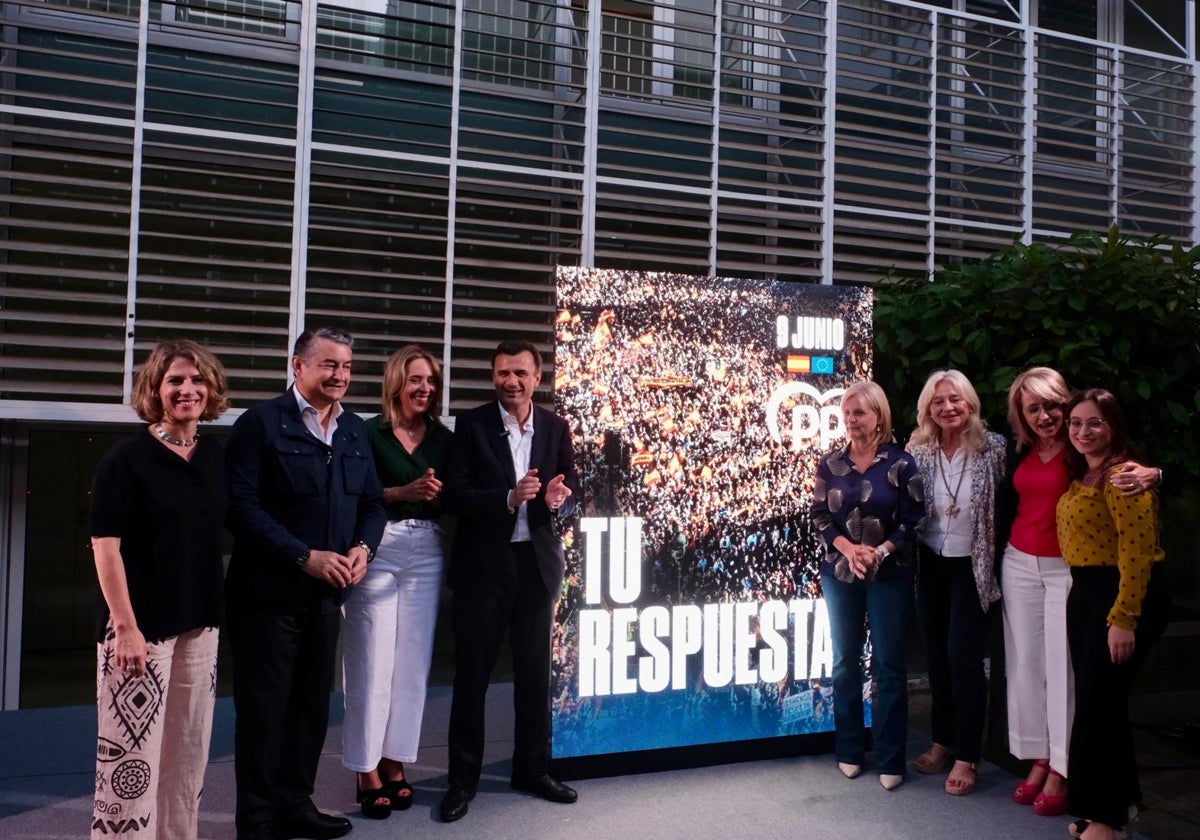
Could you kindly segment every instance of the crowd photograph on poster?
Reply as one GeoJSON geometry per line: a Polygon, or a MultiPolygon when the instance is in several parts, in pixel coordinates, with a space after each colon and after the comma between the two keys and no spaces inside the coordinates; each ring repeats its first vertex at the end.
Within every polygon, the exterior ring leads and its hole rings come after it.
{"type": "Polygon", "coordinates": [[[818,457],[842,436],[838,397],[849,384],[871,376],[871,290],[864,287],[815,286],[646,272],[559,268],[555,394],[556,412],[572,421],[583,500],[581,516],[566,535],[568,568],[554,635],[554,757],[563,758],[825,732],[832,730],[829,625],[816,574],[823,549],[807,521],[818,457]]]}

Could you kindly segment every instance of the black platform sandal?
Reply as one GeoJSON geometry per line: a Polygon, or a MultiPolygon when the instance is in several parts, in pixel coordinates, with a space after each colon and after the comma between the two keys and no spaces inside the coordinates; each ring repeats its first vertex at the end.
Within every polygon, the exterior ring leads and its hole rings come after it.
{"type": "Polygon", "coordinates": [[[402,777],[401,779],[384,781],[384,790],[390,800],[392,809],[398,811],[407,810],[413,804],[413,788],[406,778],[402,777]]]}
{"type": "Polygon", "coordinates": [[[359,804],[364,817],[377,820],[386,819],[391,813],[393,806],[393,800],[386,788],[362,789],[356,780],[356,800],[359,804]],[[380,800],[388,800],[381,804],[380,800]]]}

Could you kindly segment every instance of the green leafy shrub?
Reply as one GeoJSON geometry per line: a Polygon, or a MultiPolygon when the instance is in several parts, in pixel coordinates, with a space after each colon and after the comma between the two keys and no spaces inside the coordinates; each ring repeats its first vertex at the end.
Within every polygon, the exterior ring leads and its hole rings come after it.
{"type": "Polygon", "coordinates": [[[1168,479],[1163,495],[1163,546],[1167,551],[1176,616],[1200,615],[1200,439],[1200,248],[1124,235],[1114,228],[1106,236],[1082,232],[1059,244],[1014,244],[982,260],[941,269],[932,280],[892,277],[877,286],[874,318],[875,378],[889,395],[901,443],[915,422],[916,399],[930,372],[951,366],[964,372],[977,388],[989,428],[1007,434],[1006,392],[1015,375],[1034,364],[1057,368],[1072,388],[1103,387],[1117,394],[1148,463],[1164,468],[1168,479]]]}
{"type": "Polygon", "coordinates": [[[990,429],[1008,433],[1005,417],[1007,389],[1016,374],[1034,364],[1057,368],[1072,388],[1103,387],[1115,392],[1125,409],[1136,439],[1143,447],[1148,459],[1191,486],[1200,480],[1200,440],[1195,423],[1200,412],[1200,248],[1122,235],[1115,227],[1107,236],[1082,232],[1059,244],[1014,244],[982,260],[941,269],[931,281],[907,278],[881,283],[877,288],[874,320],[876,379],[889,394],[901,428],[912,428],[917,396],[926,377],[935,369],[953,367],[962,370],[977,388],[990,429]]]}

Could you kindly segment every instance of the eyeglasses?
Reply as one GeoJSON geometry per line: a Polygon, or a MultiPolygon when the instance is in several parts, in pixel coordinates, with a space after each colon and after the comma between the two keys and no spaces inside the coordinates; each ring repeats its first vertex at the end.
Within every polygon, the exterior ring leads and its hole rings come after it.
{"type": "Polygon", "coordinates": [[[1057,402],[1045,402],[1043,403],[1033,403],[1026,407],[1025,413],[1033,418],[1042,413],[1051,414],[1057,411],[1061,411],[1064,404],[1057,402]]]}
{"type": "Polygon", "coordinates": [[[1071,430],[1078,430],[1082,428],[1095,431],[1107,425],[1106,421],[1100,418],[1072,418],[1068,421],[1068,425],[1071,430]]]}

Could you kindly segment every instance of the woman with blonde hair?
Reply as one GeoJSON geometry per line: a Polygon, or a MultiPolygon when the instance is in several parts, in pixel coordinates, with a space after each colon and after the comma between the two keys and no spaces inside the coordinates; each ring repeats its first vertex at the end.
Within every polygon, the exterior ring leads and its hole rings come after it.
{"type": "Polygon", "coordinates": [[[416,761],[443,571],[447,536],[442,524],[442,497],[453,435],[439,420],[442,381],[440,363],[419,345],[406,345],[392,354],[385,365],[382,390],[382,413],[368,423],[372,451],[384,494],[389,519],[380,546],[363,579],[353,587],[344,605],[345,720],[343,730],[343,765],[356,773],[356,795],[364,816],[381,819],[412,805],[412,787],[404,775],[404,763],[416,761]]]}
{"type": "MultiPolygon", "coordinates": [[[[1067,634],[1067,605],[1072,583],[1071,572],[1063,558],[1055,519],[1058,502],[1069,486],[1067,431],[1063,410],[1072,397],[1062,376],[1049,367],[1033,367],[1016,376],[1008,391],[1008,420],[1017,447],[1010,454],[1009,492],[1014,497],[1011,527],[1002,562],[1003,618],[1006,671],[1009,750],[1015,757],[1035,761],[1028,774],[1013,792],[1014,802],[1032,806],[1040,816],[1057,816],[1067,811],[1068,747],[1074,712],[1074,688],[1067,634]]],[[[1156,484],[1161,471],[1128,462],[1109,479],[1127,494],[1138,494],[1156,484]]]]}
{"type": "Polygon", "coordinates": [[[93,485],[90,530],[100,592],[96,630],[98,729],[95,807],[90,835],[95,838],[130,832],[165,840],[184,840],[197,837],[199,804],[207,762],[215,696],[218,635],[223,613],[223,532],[225,505],[225,456],[218,440],[198,435],[199,422],[216,419],[228,406],[225,369],[211,352],[191,340],[160,341],[137,373],[132,392],[133,408],[147,425],[109,450],[99,464],[93,485]]]}
{"type": "Polygon", "coordinates": [[[828,608],[834,657],[833,668],[835,755],[840,771],[850,779],[860,774],[865,754],[862,655],[865,639],[864,618],[870,623],[872,672],[876,690],[872,716],[875,729],[875,750],[880,782],[887,791],[899,786],[904,779],[907,730],[906,628],[911,608],[913,572],[912,549],[922,512],[921,481],[911,457],[891,441],[891,413],[884,391],[874,382],[856,382],[847,389],[840,403],[848,444],[823,455],[818,464],[811,519],[827,550],[820,569],[822,590],[828,608]]]}
{"type": "Polygon", "coordinates": [[[974,791],[982,747],[988,688],[983,666],[990,607],[1001,595],[994,568],[997,545],[996,520],[996,492],[1006,471],[1006,446],[1002,437],[987,431],[980,416],[980,401],[968,377],[956,370],[938,370],[929,375],[918,399],[917,427],[907,447],[917,464],[925,490],[925,520],[920,536],[917,587],[917,612],[925,636],[931,699],[932,745],[914,761],[919,773],[940,773],[954,760],[945,784],[946,793],[962,796],[974,791]]]}

